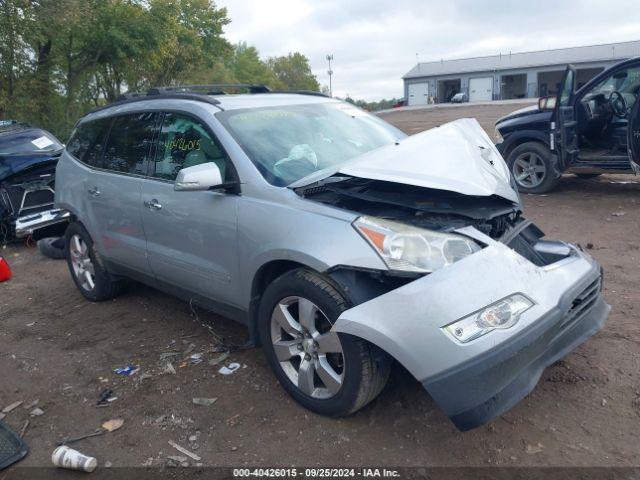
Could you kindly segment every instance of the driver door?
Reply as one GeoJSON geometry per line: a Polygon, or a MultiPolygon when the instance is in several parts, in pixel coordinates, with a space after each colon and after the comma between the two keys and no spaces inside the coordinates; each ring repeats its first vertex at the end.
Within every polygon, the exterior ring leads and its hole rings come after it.
{"type": "Polygon", "coordinates": [[[632,168],[636,175],[640,174],[640,99],[636,99],[635,103],[631,111],[629,118],[627,135],[628,133],[628,150],[630,163],[632,168]]]}
{"type": "Polygon", "coordinates": [[[576,114],[573,102],[576,79],[576,70],[572,65],[568,65],[565,71],[561,85],[557,95],[554,117],[555,123],[555,138],[556,148],[559,154],[559,161],[562,169],[574,162],[578,154],[578,139],[576,114]]]}

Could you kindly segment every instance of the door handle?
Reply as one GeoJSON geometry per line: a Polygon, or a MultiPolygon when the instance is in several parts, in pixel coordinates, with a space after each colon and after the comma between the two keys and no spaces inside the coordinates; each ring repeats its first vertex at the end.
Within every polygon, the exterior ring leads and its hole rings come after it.
{"type": "Polygon", "coordinates": [[[97,186],[95,186],[88,189],[88,193],[93,197],[97,197],[100,196],[101,192],[99,190],[97,186]]]}
{"type": "Polygon", "coordinates": [[[153,211],[157,211],[161,209],[162,205],[156,200],[158,199],[153,199],[150,201],[145,201],[143,202],[145,207],[153,211]]]}

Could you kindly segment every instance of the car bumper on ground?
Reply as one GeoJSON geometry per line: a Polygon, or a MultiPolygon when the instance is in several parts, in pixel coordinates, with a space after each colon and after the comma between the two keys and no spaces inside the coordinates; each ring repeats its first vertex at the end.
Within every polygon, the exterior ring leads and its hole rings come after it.
{"type": "Polygon", "coordinates": [[[68,211],[60,209],[54,209],[20,217],[16,221],[15,228],[16,236],[18,239],[32,234],[37,231],[46,229],[63,224],[68,223],[71,214],[68,211]]]}
{"type": "Polygon", "coordinates": [[[416,377],[459,429],[466,430],[482,425],[511,408],[534,388],[545,367],[560,359],[600,329],[608,315],[610,309],[601,296],[601,267],[587,254],[572,246],[570,256],[548,266],[538,267],[503,244],[484,237],[487,248],[452,265],[343,312],[333,327],[334,331],[358,336],[380,347],[396,359],[416,377]],[[535,303],[512,328],[495,330],[467,343],[460,343],[442,328],[515,293],[525,295],[535,303]]]}

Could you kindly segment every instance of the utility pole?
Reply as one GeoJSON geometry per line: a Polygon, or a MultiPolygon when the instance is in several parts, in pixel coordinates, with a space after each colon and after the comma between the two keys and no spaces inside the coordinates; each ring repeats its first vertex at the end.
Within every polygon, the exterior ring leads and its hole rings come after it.
{"type": "Polygon", "coordinates": [[[328,54],[327,56],[326,54],[326,59],[328,62],[329,68],[327,72],[329,76],[329,87],[330,95],[332,98],[332,79],[333,71],[331,68],[331,61],[333,60],[333,56],[332,54],[328,54]]]}

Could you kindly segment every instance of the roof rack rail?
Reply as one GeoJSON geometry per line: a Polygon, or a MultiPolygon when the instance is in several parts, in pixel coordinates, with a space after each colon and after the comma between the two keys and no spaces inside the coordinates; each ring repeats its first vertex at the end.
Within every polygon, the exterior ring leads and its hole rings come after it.
{"type": "Polygon", "coordinates": [[[116,101],[93,109],[88,113],[94,113],[115,106],[123,104],[154,99],[180,99],[200,101],[218,106],[220,105],[220,101],[210,96],[213,95],[225,95],[228,93],[223,89],[242,89],[247,90],[249,94],[281,93],[320,96],[330,98],[329,96],[323,93],[315,91],[299,90],[272,90],[264,85],[259,85],[239,83],[219,83],[217,84],[189,85],[171,86],[162,86],[150,88],[147,92],[127,92],[119,96],[116,101]]]}
{"type": "Polygon", "coordinates": [[[333,98],[328,95],[324,93],[316,91],[310,90],[273,90],[268,92],[270,93],[289,94],[296,94],[305,95],[318,96],[330,98],[333,98]]]}
{"type": "Polygon", "coordinates": [[[216,84],[189,85],[171,86],[166,86],[154,87],[147,91],[148,95],[153,95],[173,93],[197,93],[207,95],[219,95],[228,93],[224,89],[233,89],[246,90],[250,93],[269,93],[270,89],[264,85],[259,85],[239,83],[238,84],[230,83],[220,83],[216,84]]]}

